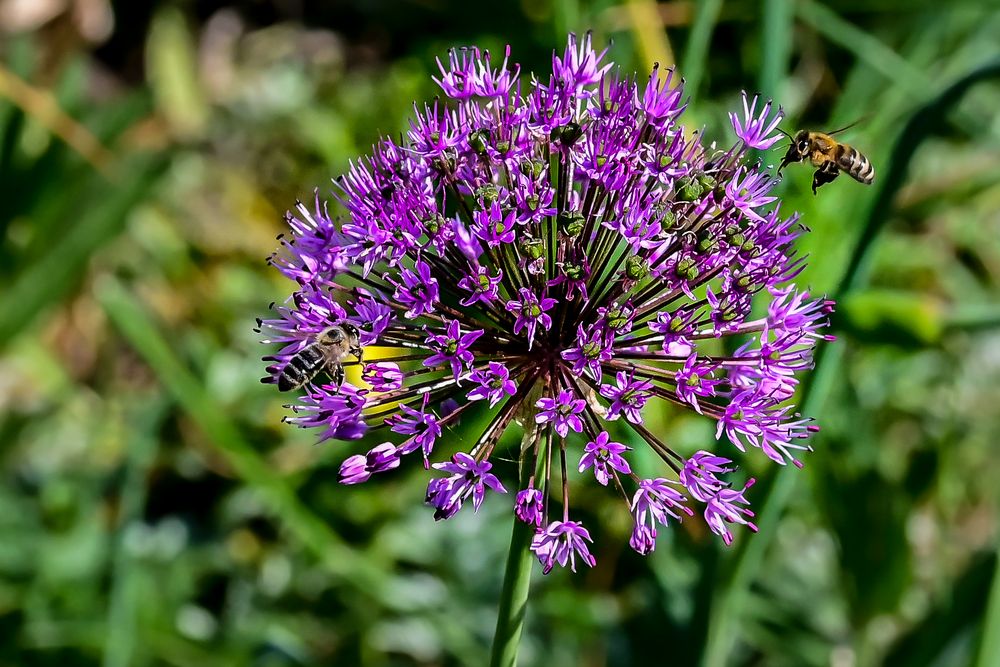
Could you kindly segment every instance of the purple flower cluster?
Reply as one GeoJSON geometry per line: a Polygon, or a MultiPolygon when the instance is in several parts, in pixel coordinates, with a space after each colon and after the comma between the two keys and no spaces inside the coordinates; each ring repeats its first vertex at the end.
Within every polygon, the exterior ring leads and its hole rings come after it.
{"type": "Polygon", "coordinates": [[[570,36],[565,53],[553,55],[551,75],[523,78],[507,52],[499,63],[476,48],[452,51],[436,79],[448,101],[417,107],[405,140],[383,140],[336,182],[335,201],[346,213],[336,222],[318,198],[314,209],[301,204],[287,219],[291,230],[271,263],[298,285],[293,296],[262,324],[283,347],[269,358],[269,383],[327,327],[349,322],[359,329],[361,346],[379,348],[378,361],[364,362],[358,385],[324,383],[322,373],[306,384],[287,422],[322,430],[322,438],[355,439],[377,429],[386,433],[375,448],[344,461],[340,479],[350,485],[399,466],[402,458],[418,450],[426,467],[447,475],[431,480],[426,497],[437,518],[452,517],[469,497],[477,510],[489,491],[506,493],[489,462],[504,431],[519,423],[527,433],[521,450],[531,475],[513,499],[515,515],[538,531],[531,547],[545,568],[594,562],[587,528],[570,518],[568,473],[572,467],[625,497],[634,519],[631,547],[644,554],[654,550],[658,530],[700,510],[707,525],[729,545],[737,523],[756,531],[746,497],[752,478],[739,487],[725,478],[736,470],[729,459],[701,451],[685,457],[652,433],[644,416],[666,403],[693,410],[717,423],[716,435],[741,451],[755,447],[779,464],[794,463],[815,427],[789,404],[801,373],[809,369],[833,304],[796,289],[792,281],[805,266],[793,245],[803,230],[795,215],[783,216],[772,192],[776,178],[750,160],[750,149],[768,149],[776,140],[781,111],[743,98],[743,113],[730,116],[738,141],[726,150],[707,145],[677,122],[684,109],[681,82],[655,68],[646,83],[622,74],[585,39],[570,36]],[[443,433],[473,404],[490,416],[469,450],[436,456],[443,433]],[[643,442],[665,463],[666,477],[640,478],[627,461],[632,447],[612,440],[611,421],[633,447],[643,442]],[[751,315],[754,297],[767,308],[751,315]]]}

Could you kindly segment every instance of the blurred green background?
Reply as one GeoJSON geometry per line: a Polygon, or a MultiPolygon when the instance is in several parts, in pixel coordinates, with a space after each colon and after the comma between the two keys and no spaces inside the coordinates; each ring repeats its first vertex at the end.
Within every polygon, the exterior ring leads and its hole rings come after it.
{"type": "MultiPolygon", "coordinates": [[[[801,283],[840,298],[835,344],[820,359],[804,408],[823,425],[803,471],[777,471],[763,456],[736,457],[761,479],[750,496],[761,516],[761,534],[742,533],[728,551],[695,520],[663,537],[654,555],[641,559],[628,549],[629,517],[604,489],[580,485],[574,508],[594,533],[598,568],[536,576],[521,657],[522,666],[733,665],[1000,665],[1000,607],[988,614],[996,564],[1000,414],[1000,4],[973,0],[799,0],[473,3],[441,0],[403,2],[0,0],[0,666],[485,665],[511,522],[507,503],[492,498],[480,513],[437,524],[422,504],[426,473],[415,465],[354,489],[336,484],[337,465],[365,447],[328,443],[280,423],[282,396],[257,381],[263,370],[253,320],[291,287],[264,264],[287,208],[314,195],[381,134],[404,131],[412,102],[433,97],[434,57],[465,43],[499,50],[507,42],[527,70],[544,71],[568,31],[592,30],[626,71],[648,72],[653,61],[678,64],[693,101],[685,120],[726,144],[733,140],[726,118],[743,88],[775,96],[790,115],[784,128],[828,129],[862,119],[844,138],[870,156],[880,176],[870,189],[842,177],[812,197],[810,169],[789,167],[781,187],[786,209],[803,212],[811,263],[801,283]]],[[[691,448],[711,445],[713,425],[694,415],[656,415],[664,439],[691,448]]]]}

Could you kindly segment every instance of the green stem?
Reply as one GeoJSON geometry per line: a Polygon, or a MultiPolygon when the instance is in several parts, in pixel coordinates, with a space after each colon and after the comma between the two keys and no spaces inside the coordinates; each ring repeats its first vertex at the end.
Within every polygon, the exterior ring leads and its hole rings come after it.
{"type": "Polygon", "coordinates": [[[686,84],[684,89],[692,101],[696,99],[706,65],[712,34],[717,23],[722,6],[722,0],[705,0],[695,5],[695,12],[690,34],[682,63],[686,84]]]}
{"type": "MultiPolygon", "coordinates": [[[[490,662],[490,667],[515,667],[527,608],[532,564],[535,558],[529,549],[535,531],[533,525],[521,521],[514,517],[512,535],[506,565],[490,662]]],[[[522,447],[519,469],[519,488],[525,488],[533,471],[533,457],[527,447],[522,447]]],[[[525,434],[525,445],[529,438],[533,441],[537,430],[529,425],[525,434]]]]}
{"type": "Polygon", "coordinates": [[[764,96],[777,100],[781,98],[780,91],[781,85],[786,74],[792,50],[792,37],[794,29],[793,3],[789,0],[765,0],[763,4],[762,31],[762,65],[759,77],[759,87],[764,96]]]}
{"type": "Polygon", "coordinates": [[[139,631],[139,610],[142,604],[137,589],[138,564],[127,548],[126,536],[130,523],[140,519],[147,496],[147,477],[155,460],[158,443],[155,435],[162,423],[169,404],[164,397],[139,397],[136,404],[129,404],[126,420],[131,427],[126,459],[125,476],[121,490],[120,515],[114,541],[111,565],[111,585],[107,617],[108,635],[104,646],[103,667],[124,667],[141,662],[137,655],[139,631]]]}
{"type": "Polygon", "coordinates": [[[944,323],[946,332],[959,332],[990,331],[1000,328],[1000,308],[996,308],[991,304],[971,304],[958,306],[954,311],[949,314],[944,323]]]}
{"type": "MultiPolygon", "coordinates": [[[[988,597],[987,609],[983,625],[978,653],[977,666],[984,667],[997,664],[1000,659],[1000,540],[996,547],[997,558],[992,583],[988,597]]],[[[977,81],[988,76],[995,78],[1000,76],[1000,61],[996,61],[992,68],[984,68],[977,71],[981,76],[969,83],[977,81]]],[[[961,94],[966,89],[960,89],[961,94]]]]}

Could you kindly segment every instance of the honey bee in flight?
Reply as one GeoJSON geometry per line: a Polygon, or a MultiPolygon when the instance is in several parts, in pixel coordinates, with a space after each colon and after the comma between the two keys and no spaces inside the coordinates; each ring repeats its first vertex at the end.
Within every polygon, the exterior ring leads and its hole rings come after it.
{"type": "Polygon", "coordinates": [[[345,376],[342,360],[349,355],[353,355],[360,364],[362,357],[362,349],[359,339],[359,331],[354,325],[345,322],[322,330],[311,343],[290,358],[278,376],[277,382],[279,391],[288,391],[300,388],[322,372],[327,373],[338,389],[343,383],[345,376]]]}
{"type": "Polygon", "coordinates": [[[812,189],[815,195],[819,187],[836,179],[841,170],[859,182],[868,185],[874,181],[875,171],[869,159],[859,151],[850,145],[836,141],[832,136],[851,127],[853,124],[829,133],[825,133],[802,130],[790,137],[791,143],[778,169],[779,174],[786,165],[795,162],[801,162],[808,159],[817,169],[814,175],[812,189]]]}

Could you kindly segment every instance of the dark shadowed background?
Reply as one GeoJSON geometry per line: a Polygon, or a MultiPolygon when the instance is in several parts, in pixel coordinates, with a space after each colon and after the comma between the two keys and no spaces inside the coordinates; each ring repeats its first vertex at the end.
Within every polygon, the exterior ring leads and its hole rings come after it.
{"type": "MultiPolygon", "coordinates": [[[[996,561],[1000,418],[1000,4],[973,0],[814,0],[477,3],[428,0],[407,2],[0,0],[0,666],[485,665],[511,520],[508,504],[492,497],[481,512],[438,523],[422,504],[427,475],[414,465],[352,489],[336,484],[339,461],[368,447],[326,442],[281,423],[283,396],[258,381],[264,366],[253,320],[292,289],[265,261],[295,199],[310,199],[382,134],[405,131],[412,102],[434,96],[435,57],[456,45],[475,44],[499,52],[507,42],[526,70],[544,70],[569,31],[593,29],[597,45],[613,40],[610,57],[644,78],[654,61],[678,64],[692,101],[685,119],[725,144],[733,140],[724,112],[737,108],[741,88],[775,97],[788,112],[785,129],[830,129],[861,119],[843,138],[870,156],[880,176],[870,189],[843,177],[812,196],[810,169],[789,167],[781,187],[785,209],[802,211],[811,263],[801,282],[840,298],[836,334],[809,387],[806,410],[823,426],[803,471],[778,471],[762,455],[739,458],[761,480],[749,496],[761,516],[761,534],[742,532],[729,550],[694,520],[673,531],[647,559],[628,549],[629,514],[602,489],[581,485],[575,506],[595,537],[598,568],[536,576],[521,661],[524,666],[783,665],[1000,665],[1000,608],[988,615],[996,561]]],[[[663,413],[653,420],[666,441],[709,447],[714,425],[693,415],[663,413]]]]}

